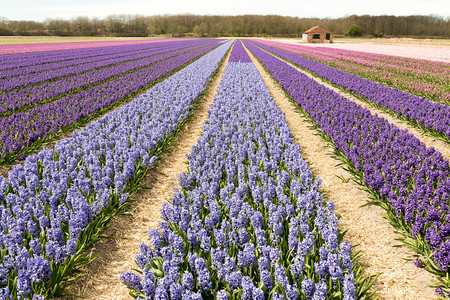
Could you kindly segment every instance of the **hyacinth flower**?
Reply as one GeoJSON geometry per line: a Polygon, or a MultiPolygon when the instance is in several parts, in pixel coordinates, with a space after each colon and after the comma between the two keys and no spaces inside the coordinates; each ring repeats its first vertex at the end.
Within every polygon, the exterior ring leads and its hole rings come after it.
{"type": "Polygon", "coordinates": [[[308,117],[325,140],[334,145],[336,158],[344,162],[361,187],[370,193],[374,200],[368,203],[379,205],[387,211],[389,219],[393,226],[401,229],[402,241],[417,252],[415,264],[438,276],[440,282],[432,284],[441,285],[446,294],[450,292],[449,271],[449,245],[448,238],[450,234],[448,203],[450,192],[450,164],[435,148],[428,148],[418,139],[405,130],[401,130],[395,126],[335,92],[328,89],[284,62],[247,42],[247,47],[253,52],[273,77],[296,103],[304,114],[308,117]]]}
{"type": "MultiPolygon", "coordinates": [[[[184,49],[162,54],[167,59],[159,61],[158,56],[148,58],[148,64],[137,68],[128,66],[132,69],[116,70],[119,76],[113,79],[72,94],[66,94],[57,100],[42,104],[23,112],[18,112],[0,119],[0,163],[11,162],[19,156],[42,145],[46,141],[50,140],[64,132],[70,131],[91,121],[113,107],[131,98],[171,73],[220,45],[217,41],[198,48],[194,47],[191,51],[184,49]],[[159,62],[152,65],[155,60],[159,62]]],[[[98,72],[107,72],[105,68],[98,72]]],[[[96,80],[87,75],[90,80],[96,80]]],[[[132,66],[138,62],[131,62],[132,66]]]]}
{"type": "MultiPolygon", "coordinates": [[[[77,278],[69,278],[71,272],[78,270],[82,265],[90,262],[91,258],[82,252],[98,239],[107,222],[125,205],[126,200],[137,188],[146,171],[184,123],[198,98],[204,91],[231,45],[228,41],[126,105],[90,124],[84,129],[73,133],[72,137],[58,142],[53,150],[46,149],[25,159],[24,165],[15,165],[8,175],[8,180],[0,175],[0,216],[2,225],[0,229],[1,245],[0,257],[2,261],[0,295],[14,299],[47,299],[64,293],[63,289],[77,278]]],[[[141,286],[147,292],[161,288],[147,283],[141,286]]],[[[127,278],[140,288],[135,276],[130,274],[127,278]]],[[[170,270],[176,266],[164,265],[170,270]]],[[[179,288],[174,285],[173,294],[179,288]]],[[[154,276],[150,272],[146,278],[154,276]]]]}
{"type": "Polygon", "coordinates": [[[161,208],[162,221],[157,229],[149,230],[150,245],[140,246],[141,252],[136,255],[139,269],[132,277],[127,270],[119,279],[129,287],[131,296],[137,299],[170,299],[195,299],[326,299],[355,299],[365,294],[370,298],[372,294],[366,293],[371,284],[369,279],[362,276],[360,267],[353,260],[351,245],[342,241],[343,234],[338,229],[333,205],[325,203],[319,189],[321,181],[313,176],[306,161],[301,157],[299,145],[293,142],[292,136],[284,116],[275,103],[257,70],[249,58],[240,41],[236,41],[216,95],[203,127],[203,134],[188,156],[189,162],[189,172],[180,174],[179,180],[181,189],[176,191],[170,203],[164,203],[161,208]],[[172,286],[176,286],[177,290],[172,295],[172,286]],[[145,290],[144,286],[158,287],[145,290]]]}
{"type": "MultiPolygon", "coordinates": [[[[411,94],[361,77],[294,54],[259,43],[254,43],[262,48],[275,54],[328,81],[333,84],[343,88],[362,100],[371,104],[394,116],[403,120],[425,132],[450,144],[450,105],[432,101],[424,97],[411,94]]],[[[450,86],[448,83],[444,86],[450,86]]]]}

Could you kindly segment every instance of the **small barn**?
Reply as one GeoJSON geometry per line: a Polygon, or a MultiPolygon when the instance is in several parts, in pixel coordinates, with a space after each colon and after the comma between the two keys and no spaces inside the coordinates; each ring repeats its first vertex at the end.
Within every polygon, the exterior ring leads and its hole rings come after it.
{"type": "Polygon", "coordinates": [[[332,43],[332,36],[331,32],[320,26],[315,26],[303,32],[302,38],[303,42],[310,43],[332,43]]]}

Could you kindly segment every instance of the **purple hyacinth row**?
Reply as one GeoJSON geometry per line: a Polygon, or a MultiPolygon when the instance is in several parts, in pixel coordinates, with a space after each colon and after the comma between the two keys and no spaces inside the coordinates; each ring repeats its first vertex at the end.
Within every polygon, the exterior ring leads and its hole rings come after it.
{"type": "MultiPolygon", "coordinates": [[[[360,50],[370,51],[366,52],[348,50],[331,47],[312,47],[265,40],[258,40],[258,42],[320,62],[325,64],[360,76],[381,83],[421,96],[425,96],[431,100],[447,104],[450,104],[450,63],[420,59],[415,55],[418,58],[401,57],[399,52],[394,56],[373,53],[385,47],[378,45],[368,44],[360,50]]],[[[434,54],[439,58],[439,53],[434,49],[434,54]]],[[[406,55],[410,55],[413,48],[410,48],[410,53],[402,53],[406,55]]]]}
{"type": "MultiPolygon", "coordinates": [[[[180,54],[201,47],[206,46],[204,42],[193,41],[188,48],[182,47],[171,49],[160,49],[154,52],[151,56],[143,54],[131,61],[126,58],[127,57],[116,59],[113,65],[107,62],[101,62],[98,64],[87,65],[80,68],[80,74],[76,73],[72,76],[61,78],[55,81],[48,81],[36,86],[27,87],[9,92],[10,93],[0,94],[0,112],[4,112],[42,101],[49,98],[56,97],[65,93],[85,87],[134,70],[180,54]],[[96,69],[98,67],[104,67],[106,68],[96,69]]],[[[15,78],[7,79],[6,85],[13,87],[21,84],[15,78]]],[[[41,81],[41,74],[34,74],[30,78],[36,81],[41,81]]],[[[43,74],[42,81],[49,79],[46,74],[43,74]]],[[[68,75],[72,72],[71,68],[67,68],[68,75]]],[[[58,72],[64,73],[66,70],[58,70],[58,72]]]]}
{"type": "Polygon", "coordinates": [[[75,92],[79,90],[108,79],[112,77],[119,76],[132,71],[157,62],[195,49],[204,46],[194,41],[189,49],[184,48],[173,50],[169,52],[162,49],[160,54],[145,58],[135,61],[127,62],[114,66],[108,68],[90,71],[86,73],[73,76],[50,82],[46,82],[40,85],[28,87],[19,90],[15,90],[5,94],[0,94],[0,113],[4,113],[40,103],[53,98],[61,96],[70,92],[75,92]]]}
{"type": "Polygon", "coordinates": [[[251,60],[243,46],[242,42],[241,42],[238,40],[233,47],[233,49],[229,59],[229,62],[251,62],[251,60]]]}
{"type": "MultiPolygon", "coordinates": [[[[97,47],[91,48],[73,49],[57,50],[38,52],[7,54],[0,55],[0,71],[11,69],[15,69],[30,66],[41,64],[45,64],[67,60],[73,60],[74,57],[80,57],[83,55],[87,56],[98,53],[98,51],[111,51],[119,48],[123,45],[116,45],[112,44],[111,46],[97,47]]],[[[131,47],[140,47],[141,42],[135,45],[131,45],[131,47]]],[[[145,44],[153,46],[154,41],[145,44]]],[[[90,42],[90,44],[95,43],[96,42],[90,42]]],[[[155,43],[161,42],[159,41],[155,43]]]]}
{"type": "Polygon", "coordinates": [[[159,228],[148,231],[152,247],[144,243],[139,244],[141,252],[135,256],[142,276],[126,270],[120,278],[130,289],[133,296],[140,299],[221,299],[331,299],[332,295],[339,295],[336,299],[355,299],[355,287],[350,243],[340,242],[337,225],[338,221],[331,203],[325,204],[319,191],[320,180],[314,179],[307,163],[300,154],[300,146],[292,141],[292,136],[283,114],[275,103],[257,70],[252,63],[235,62],[242,58],[243,50],[238,43],[237,51],[233,50],[206,122],[203,125],[203,134],[188,156],[189,162],[189,173],[180,175],[181,191],[177,191],[170,204],[164,203],[161,209],[162,221],[159,228]]]}
{"type": "Polygon", "coordinates": [[[37,61],[35,65],[24,67],[20,67],[4,70],[0,73],[0,78],[4,78],[29,74],[40,72],[49,71],[55,69],[81,64],[93,61],[103,60],[104,59],[128,55],[159,48],[172,44],[173,45],[177,43],[164,42],[156,44],[142,44],[121,46],[119,47],[97,48],[93,51],[85,52],[74,54],[70,60],[67,60],[41,64],[37,61]]]}
{"type": "MultiPolygon", "coordinates": [[[[450,255],[450,217],[448,204],[450,192],[450,163],[443,158],[441,153],[432,148],[428,148],[418,139],[405,130],[401,130],[384,119],[373,115],[367,110],[333,91],[321,85],[282,61],[247,42],[247,47],[256,55],[273,77],[308,114],[327,136],[331,138],[337,150],[349,160],[368,187],[378,192],[384,202],[389,204],[389,208],[398,219],[398,226],[405,230],[409,236],[423,240],[424,252],[420,254],[433,256],[429,259],[444,273],[449,271],[450,255]]],[[[421,257],[423,263],[427,259],[421,257]]]]}
{"type": "Polygon", "coordinates": [[[254,44],[294,63],[329,81],[378,105],[388,109],[418,125],[423,126],[444,136],[450,140],[450,106],[433,101],[426,98],[417,96],[361,77],[323,64],[291,53],[255,42],[254,44]]]}
{"type": "Polygon", "coordinates": [[[93,87],[75,94],[68,95],[56,101],[35,107],[25,112],[16,113],[10,116],[6,117],[0,119],[0,159],[12,153],[17,153],[39,139],[45,137],[55,134],[62,128],[75,124],[83,118],[111,105],[116,102],[138,91],[147,85],[171,72],[199,56],[216,47],[219,44],[216,42],[211,44],[169,59],[93,87]]]}
{"type": "Polygon", "coordinates": [[[155,153],[165,141],[186,119],[195,101],[204,90],[210,78],[232,43],[228,42],[220,46],[139,97],[132,102],[92,123],[82,130],[74,132],[72,138],[61,140],[53,150],[45,150],[26,159],[24,165],[15,165],[8,175],[8,180],[0,176],[0,240],[2,267],[0,267],[0,296],[24,299],[47,299],[61,291],[57,289],[63,279],[58,277],[70,264],[88,244],[94,242],[99,233],[95,231],[99,218],[105,217],[105,212],[112,215],[127,198],[135,177],[142,176],[145,171],[155,160],[155,153]]]}
{"type": "MultiPolygon", "coordinates": [[[[148,44],[155,43],[163,41],[175,41],[186,40],[178,38],[174,39],[144,39],[132,40],[98,41],[76,42],[67,42],[44,43],[24,44],[20,44],[0,45],[0,53],[3,55],[0,58],[0,65],[3,56],[9,57],[8,55],[20,53],[22,54],[31,52],[34,54],[37,52],[45,52],[49,53],[54,50],[59,51],[79,49],[85,49],[94,48],[127,45],[134,44],[141,44],[143,43],[148,44]]],[[[52,53],[57,53],[56,51],[52,53]]]]}
{"type": "MultiPolygon", "coordinates": [[[[40,83],[46,81],[53,80],[60,77],[64,77],[82,73],[98,68],[102,68],[118,64],[121,64],[132,61],[141,62],[145,63],[146,62],[145,58],[152,56],[157,55],[187,47],[206,43],[201,41],[196,43],[190,42],[191,43],[177,44],[169,43],[166,47],[162,48],[152,49],[151,48],[144,51],[135,51],[139,53],[129,53],[126,55],[120,53],[112,54],[107,57],[97,61],[91,58],[85,60],[84,64],[77,64],[73,66],[64,66],[66,62],[61,63],[62,67],[60,68],[37,73],[27,74],[23,76],[5,78],[0,80],[0,91],[4,92],[12,90],[17,88],[40,83]]],[[[97,76],[94,72],[91,76],[97,76]]]]}

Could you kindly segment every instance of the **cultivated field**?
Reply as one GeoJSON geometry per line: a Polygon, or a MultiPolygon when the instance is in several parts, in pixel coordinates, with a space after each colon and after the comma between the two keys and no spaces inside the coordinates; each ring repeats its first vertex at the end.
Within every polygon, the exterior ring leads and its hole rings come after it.
{"type": "Polygon", "coordinates": [[[128,37],[70,37],[48,36],[0,36],[0,45],[21,44],[47,43],[54,43],[77,42],[82,42],[105,41],[112,41],[135,40],[147,40],[150,38],[128,37]]]}
{"type": "Polygon", "coordinates": [[[360,39],[356,38],[352,39],[346,39],[338,38],[331,44],[306,44],[297,39],[273,39],[273,41],[282,41],[283,43],[287,43],[299,45],[302,44],[306,46],[313,47],[339,49],[358,51],[404,57],[419,59],[445,62],[450,64],[450,40],[417,39],[398,38],[380,39],[360,39]]]}
{"type": "Polygon", "coordinates": [[[154,40],[86,41],[29,45],[0,45],[0,96],[0,185],[1,299],[76,299],[75,294],[90,299],[371,299],[446,299],[450,292],[450,209],[450,66],[447,45],[437,48],[401,46],[340,43],[310,47],[292,40],[234,39],[160,39],[154,40]]]}

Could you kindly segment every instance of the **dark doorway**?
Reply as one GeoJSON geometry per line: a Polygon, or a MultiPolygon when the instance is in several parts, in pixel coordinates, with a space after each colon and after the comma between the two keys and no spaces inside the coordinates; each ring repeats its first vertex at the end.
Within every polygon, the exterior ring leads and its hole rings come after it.
{"type": "Polygon", "coordinates": [[[330,40],[330,33],[326,33],[326,40],[330,40]]]}

